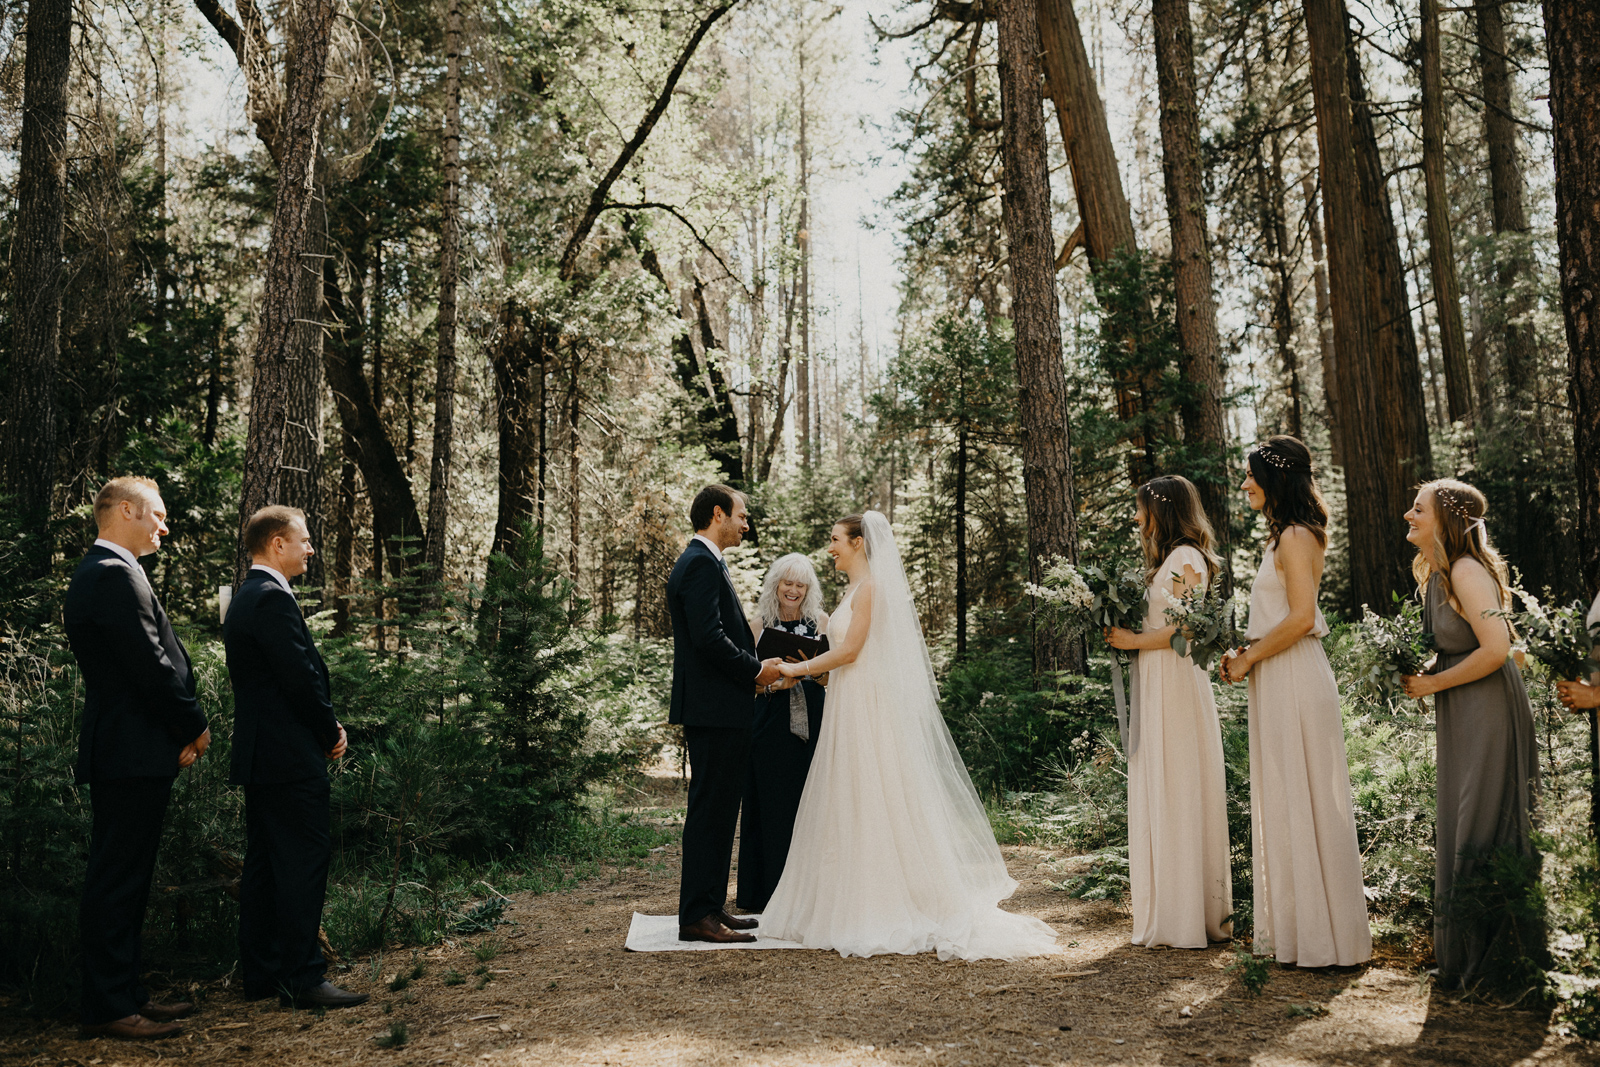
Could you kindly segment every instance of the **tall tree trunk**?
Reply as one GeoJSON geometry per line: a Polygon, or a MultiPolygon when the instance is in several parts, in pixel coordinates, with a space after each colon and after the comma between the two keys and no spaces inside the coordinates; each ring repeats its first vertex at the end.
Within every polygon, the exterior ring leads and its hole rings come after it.
{"type": "Polygon", "coordinates": [[[1501,0],[1475,0],[1474,9],[1490,175],[1493,229],[1498,239],[1496,249],[1500,312],[1503,317],[1505,382],[1512,404],[1529,387],[1535,361],[1536,341],[1528,317],[1531,312],[1532,256],[1527,236],[1530,229],[1524,205],[1524,181],[1516,143],[1516,122],[1512,112],[1511,83],[1501,0]]]}
{"type": "Polygon", "coordinates": [[[1600,591],[1600,149],[1600,10],[1594,5],[1545,0],[1543,10],[1550,69],[1550,98],[1554,135],[1555,193],[1562,304],[1569,358],[1569,395],[1574,418],[1574,452],[1577,476],[1579,545],[1583,585],[1591,595],[1600,591]]]}
{"type": "Polygon", "coordinates": [[[703,282],[695,276],[692,289],[695,312],[699,321],[703,351],[706,356],[706,385],[711,401],[710,454],[718,463],[729,485],[742,488],[745,476],[733,395],[723,363],[727,346],[717,337],[709,309],[703,282]]]}
{"type": "Polygon", "coordinates": [[[457,290],[459,281],[461,90],[460,58],[462,27],[460,0],[449,0],[445,21],[446,67],[443,161],[444,183],[441,212],[440,269],[435,399],[425,560],[432,581],[444,581],[450,500],[456,381],[457,290]]]}
{"type": "Polygon", "coordinates": [[[306,0],[295,9],[283,106],[273,223],[267,253],[242,484],[237,575],[241,582],[248,565],[242,541],[244,523],[254,511],[276,498],[289,407],[290,371],[287,362],[298,304],[298,285],[311,203],[324,78],[335,5],[329,0],[306,0]]]}
{"type": "Polygon", "coordinates": [[[1189,0],[1152,0],[1152,15],[1159,91],[1164,180],[1171,236],[1182,376],[1187,387],[1179,404],[1192,476],[1219,541],[1218,551],[1226,559],[1229,555],[1228,501],[1231,493],[1226,466],[1226,437],[1222,407],[1223,384],[1207,225],[1189,0]]]}
{"type": "Polygon", "coordinates": [[[17,210],[12,249],[13,321],[10,380],[0,431],[0,486],[15,497],[12,506],[26,527],[39,533],[24,564],[32,577],[49,571],[53,546],[48,531],[56,458],[55,384],[59,357],[64,271],[63,254],[66,195],[66,120],[73,6],[71,0],[29,0],[26,21],[26,49],[17,210]]]}
{"type": "Polygon", "coordinates": [[[1299,358],[1295,343],[1293,309],[1293,279],[1290,258],[1291,245],[1287,228],[1282,147],[1277,131],[1267,137],[1268,156],[1264,156],[1259,145],[1256,150],[1258,193],[1262,215],[1261,230],[1272,266],[1272,322],[1276,345],[1285,378],[1289,401],[1288,433],[1296,437],[1304,437],[1304,427],[1299,358]]]}
{"type": "MultiPolygon", "coordinates": [[[[1369,309],[1376,319],[1373,360],[1381,390],[1379,407],[1399,470],[1399,479],[1389,482],[1388,501],[1393,516],[1403,515],[1413,501],[1412,485],[1431,476],[1431,452],[1426,403],[1406,277],[1372,113],[1362,74],[1356,36],[1350,29],[1346,15],[1347,75],[1349,82],[1356,168],[1363,208],[1361,239],[1366,261],[1369,309]]],[[[1410,548],[1399,544],[1395,563],[1401,574],[1395,591],[1411,589],[1410,548]]]]}
{"type": "Polygon", "coordinates": [[[811,469],[813,452],[812,415],[813,408],[811,335],[810,328],[811,295],[810,278],[810,242],[808,116],[806,104],[806,87],[804,77],[805,58],[803,50],[799,56],[800,72],[799,97],[799,131],[800,203],[798,228],[796,239],[799,251],[799,304],[800,358],[796,365],[797,420],[801,466],[806,472],[811,469]]]}
{"type": "MultiPolygon", "coordinates": [[[[1001,147],[1004,182],[1002,209],[1011,273],[1024,485],[1028,520],[1028,560],[1031,580],[1037,582],[1048,559],[1054,555],[1077,560],[1077,529],[1053,244],[1044,117],[1037,57],[1040,51],[1039,27],[1033,0],[1000,0],[998,21],[999,63],[1003,132],[1001,147]]],[[[1056,633],[1041,631],[1034,636],[1035,672],[1081,668],[1075,648],[1056,633]]]]}
{"type": "Polygon", "coordinates": [[[1351,570],[1354,599],[1380,610],[1390,603],[1390,591],[1401,587],[1405,565],[1394,525],[1404,509],[1395,509],[1392,498],[1413,484],[1401,467],[1391,424],[1383,413],[1385,376],[1378,365],[1376,309],[1368,281],[1364,229],[1369,221],[1358,174],[1343,0],[1305,0],[1312,94],[1316,116],[1329,268],[1330,298],[1337,358],[1338,417],[1344,459],[1350,558],[1362,562],[1351,570]]]}
{"type": "Polygon", "coordinates": [[[1439,0],[1421,0],[1421,68],[1422,152],[1430,262],[1436,318],[1444,368],[1449,417],[1452,422],[1471,420],[1472,404],[1465,329],[1460,306],[1461,294],[1454,256],[1444,158],[1445,114],[1440,36],[1439,0]]]}
{"type": "Polygon", "coordinates": [[[968,447],[968,429],[964,420],[957,433],[956,464],[955,508],[953,519],[955,528],[956,659],[965,660],[968,647],[968,620],[969,604],[968,581],[969,567],[967,545],[967,489],[969,460],[968,447]]]}
{"type": "MultiPolygon", "coordinates": [[[[1104,107],[1071,0],[1036,0],[1036,23],[1043,51],[1041,58],[1073,180],[1085,246],[1093,272],[1118,255],[1138,251],[1129,205],[1123,187],[1104,107]]],[[[1140,418],[1159,383],[1154,380],[1141,381],[1129,375],[1119,375],[1113,382],[1118,418],[1128,424],[1140,418]]],[[[1157,473],[1150,442],[1142,429],[1131,430],[1128,440],[1134,449],[1129,459],[1129,479],[1137,484],[1157,473]]]]}
{"type": "Polygon", "coordinates": [[[1331,456],[1334,467],[1346,467],[1341,429],[1343,420],[1338,403],[1337,349],[1334,338],[1331,297],[1316,178],[1311,169],[1303,171],[1301,182],[1305,205],[1304,219],[1311,243],[1317,331],[1331,456]]]}
{"type": "MultiPolygon", "coordinates": [[[[1595,151],[1600,144],[1600,5],[1562,0],[1544,0],[1543,13],[1549,61],[1555,176],[1556,230],[1559,252],[1562,306],[1568,346],[1570,400],[1574,418],[1574,453],[1577,479],[1579,549],[1585,589],[1591,594],[1600,591],[1600,152],[1595,151]]],[[[1591,789],[1591,831],[1600,835],[1600,717],[1589,711],[1591,768],[1594,776],[1591,789]]]]}
{"type": "MultiPolygon", "coordinates": [[[[325,187],[320,181],[313,186],[307,207],[304,243],[294,280],[297,312],[285,358],[287,394],[283,448],[274,502],[304,510],[313,553],[307,563],[304,584],[307,590],[321,590],[324,584],[324,561],[326,505],[323,471],[322,399],[325,336],[324,266],[328,244],[325,187]]],[[[320,172],[323,168],[319,159],[313,166],[320,172]]]]}

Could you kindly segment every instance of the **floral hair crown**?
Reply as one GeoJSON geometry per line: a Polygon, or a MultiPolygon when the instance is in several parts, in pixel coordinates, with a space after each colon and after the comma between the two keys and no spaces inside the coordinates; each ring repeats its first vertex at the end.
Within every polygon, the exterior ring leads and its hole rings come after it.
{"type": "Polygon", "coordinates": [[[1146,495],[1164,504],[1172,504],[1171,499],[1152,488],[1147,484],[1143,487],[1146,495]]]}
{"type": "Polygon", "coordinates": [[[1479,529],[1486,536],[1486,527],[1484,517],[1471,515],[1467,508],[1467,503],[1463,496],[1450,488],[1441,486],[1434,489],[1435,500],[1463,521],[1469,538],[1474,528],[1479,529]]]}
{"type": "Polygon", "coordinates": [[[1309,472],[1311,468],[1309,463],[1292,457],[1286,456],[1275,450],[1270,444],[1265,442],[1258,445],[1252,450],[1252,454],[1258,456],[1278,469],[1288,472],[1295,472],[1300,471],[1309,472]]]}

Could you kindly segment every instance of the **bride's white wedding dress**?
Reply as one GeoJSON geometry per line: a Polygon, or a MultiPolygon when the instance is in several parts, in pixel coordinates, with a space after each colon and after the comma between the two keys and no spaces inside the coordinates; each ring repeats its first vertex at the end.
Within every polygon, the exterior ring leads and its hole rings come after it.
{"type": "MultiPolygon", "coordinates": [[[[868,512],[862,525],[873,579],[871,631],[855,663],[836,669],[830,677],[827,711],[802,797],[784,873],[761,919],[760,935],[838,951],[843,956],[937,952],[940,959],[1014,959],[1057,952],[1054,931],[1039,919],[1003,912],[997,905],[1018,887],[1010,878],[981,803],[939,711],[931,667],[889,524],[880,513],[868,512]]],[[[841,602],[829,622],[830,641],[836,648],[851,623],[857,586],[841,602]]]]}

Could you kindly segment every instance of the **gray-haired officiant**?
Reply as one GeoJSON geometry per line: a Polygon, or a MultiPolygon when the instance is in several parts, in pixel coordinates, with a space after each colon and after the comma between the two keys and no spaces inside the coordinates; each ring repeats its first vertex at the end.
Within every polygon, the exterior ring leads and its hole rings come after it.
{"type": "MultiPolygon", "coordinates": [[[[764,692],[756,698],[749,774],[742,807],[736,904],[743,912],[762,913],[783,872],[801,797],[822,724],[826,674],[815,680],[807,679],[790,688],[764,692]]],[[[767,573],[751,628],[759,644],[764,629],[778,630],[810,639],[825,634],[829,616],[821,610],[821,587],[811,560],[801,553],[790,553],[776,560],[767,573]]]]}

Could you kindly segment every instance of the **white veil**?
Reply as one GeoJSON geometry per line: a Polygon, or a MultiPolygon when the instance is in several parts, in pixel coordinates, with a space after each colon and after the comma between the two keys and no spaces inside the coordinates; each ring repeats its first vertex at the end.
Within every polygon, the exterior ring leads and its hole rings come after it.
{"type": "MultiPolygon", "coordinates": [[[[839,668],[831,682],[818,746],[805,787],[783,876],[762,920],[763,934],[860,956],[935,951],[942,957],[1015,959],[1056,951],[1054,932],[1039,919],[1005,912],[996,906],[1015,891],[981,802],[939,710],[937,686],[913,599],[889,522],[881,513],[868,511],[861,523],[871,578],[870,628],[855,663],[839,668]]],[[[833,618],[851,623],[843,603],[833,618]]]]}

